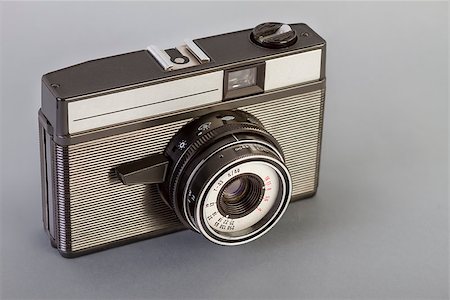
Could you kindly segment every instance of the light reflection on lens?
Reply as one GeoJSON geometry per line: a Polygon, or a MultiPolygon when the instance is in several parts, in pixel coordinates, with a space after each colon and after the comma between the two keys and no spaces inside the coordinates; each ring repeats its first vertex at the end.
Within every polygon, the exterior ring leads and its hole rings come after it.
{"type": "Polygon", "coordinates": [[[223,192],[223,196],[230,202],[235,202],[232,200],[234,200],[245,191],[247,182],[244,178],[237,178],[230,183],[226,186],[223,192]]]}

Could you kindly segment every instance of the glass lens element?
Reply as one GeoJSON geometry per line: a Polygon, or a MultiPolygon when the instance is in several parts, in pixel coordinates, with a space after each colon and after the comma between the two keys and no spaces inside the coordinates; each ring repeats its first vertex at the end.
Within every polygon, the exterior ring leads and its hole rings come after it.
{"type": "Polygon", "coordinates": [[[238,199],[239,195],[241,195],[246,189],[247,182],[245,178],[237,178],[230,183],[225,187],[223,193],[223,197],[227,200],[225,201],[233,202],[238,199]]]}
{"type": "Polygon", "coordinates": [[[228,90],[232,90],[247,87],[252,86],[256,84],[257,74],[257,69],[258,68],[255,67],[247,69],[232,72],[228,73],[228,90]]]}
{"type": "Polygon", "coordinates": [[[259,205],[263,195],[264,183],[259,177],[252,174],[243,174],[228,182],[219,195],[218,204],[218,210],[225,217],[233,219],[242,217],[252,212],[259,205]]]}

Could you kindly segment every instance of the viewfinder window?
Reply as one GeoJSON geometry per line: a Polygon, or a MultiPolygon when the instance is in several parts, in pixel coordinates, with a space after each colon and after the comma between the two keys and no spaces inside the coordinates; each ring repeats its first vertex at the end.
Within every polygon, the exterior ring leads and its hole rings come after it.
{"type": "Polygon", "coordinates": [[[251,68],[246,69],[230,72],[228,75],[228,90],[233,90],[256,85],[257,77],[257,70],[256,66],[251,68]]]}
{"type": "Polygon", "coordinates": [[[224,101],[257,94],[264,92],[265,70],[265,62],[260,63],[227,70],[224,70],[223,91],[223,99],[224,101]]]}

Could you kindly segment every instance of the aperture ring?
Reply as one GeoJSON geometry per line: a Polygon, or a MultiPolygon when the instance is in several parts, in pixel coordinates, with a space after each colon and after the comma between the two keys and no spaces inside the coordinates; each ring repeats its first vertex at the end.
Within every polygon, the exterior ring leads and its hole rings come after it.
{"type": "Polygon", "coordinates": [[[193,218],[198,231],[212,242],[223,245],[237,245],[249,242],[263,235],[275,225],[284,213],[288,205],[292,191],[292,185],[289,174],[282,162],[277,159],[266,156],[255,156],[247,155],[236,160],[225,166],[205,182],[203,187],[197,193],[197,200],[194,205],[193,218]],[[224,175],[229,176],[229,173],[249,163],[253,163],[257,165],[264,164],[269,164],[279,174],[280,186],[280,193],[273,207],[257,225],[247,228],[246,232],[235,236],[225,236],[215,233],[207,222],[206,217],[203,212],[205,203],[208,203],[208,195],[213,188],[221,181],[224,175]]]}
{"type": "MultiPolygon", "coordinates": [[[[189,206],[197,200],[195,196],[196,192],[192,193],[192,185],[206,182],[210,178],[200,178],[196,175],[201,172],[204,166],[212,161],[216,162],[219,160],[223,160],[223,164],[228,165],[232,163],[236,160],[245,158],[252,159],[253,156],[257,154],[261,155],[265,155],[282,162],[282,158],[281,155],[274,146],[259,140],[239,140],[232,143],[231,142],[211,152],[204,159],[196,158],[188,167],[182,178],[179,189],[180,190],[177,196],[178,204],[183,210],[183,216],[191,228],[195,230],[198,230],[192,217],[193,216],[189,211],[189,206]],[[257,145],[267,149],[267,152],[257,153],[246,152],[230,158],[225,152],[231,148],[239,147],[249,144],[257,145]]],[[[215,165],[212,169],[212,174],[216,173],[221,167],[215,165]]]]}

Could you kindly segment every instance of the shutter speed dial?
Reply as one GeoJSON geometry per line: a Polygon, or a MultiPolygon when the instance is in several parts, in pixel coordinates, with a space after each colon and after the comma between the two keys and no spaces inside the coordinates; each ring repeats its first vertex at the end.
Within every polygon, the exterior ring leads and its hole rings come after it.
{"type": "Polygon", "coordinates": [[[253,29],[251,35],[252,41],[261,46],[268,48],[282,48],[287,47],[294,44],[297,40],[297,35],[295,31],[287,24],[273,22],[269,22],[260,24],[253,29]]]}

